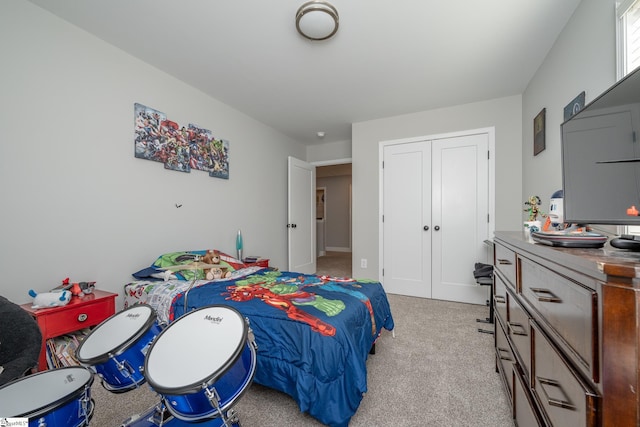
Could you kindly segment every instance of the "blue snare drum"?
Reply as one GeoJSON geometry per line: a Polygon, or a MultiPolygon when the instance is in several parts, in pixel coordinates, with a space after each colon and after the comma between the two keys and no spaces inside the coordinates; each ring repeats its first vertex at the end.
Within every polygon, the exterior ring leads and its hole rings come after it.
{"type": "Polygon", "coordinates": [[[144,373],[150,386],[161,395],[169,412],[178,419],[186,421],[198,421],[209,418],[223,417],[248,388],[253,380],[256,364],[256,352],[255,345],[246,320],[232,307],[220,305],[212,305],[189,312],[167,326],[153,343],[145,361],[144,373]]]}
{"type": "Polygon", "coordinates": [[[82,341],[76,353],[77,360],[84,366],[88,367],[102,378],[104,388],[113,393],[125,392],[135,388],[146,381],[142,371],[146,355],[151,343],[160,333],[161,329],[156,322],[156,311],[148,305],[140,304],[126,309],[108,318],[97,327],[82,341]]]}
{"type": "Polygon", "coordinates": [[[49,427],[75,427],[88,426],[93,413],[94,403],[91,399],[91,386],[93,382],[93,373],[82,367],[66,367],[46,371],[23,377],[8,383],[0,388],[0,413],[2,417],[15,418],[29,418],[29,427],[36,427],[45,425],[49,427]]]}

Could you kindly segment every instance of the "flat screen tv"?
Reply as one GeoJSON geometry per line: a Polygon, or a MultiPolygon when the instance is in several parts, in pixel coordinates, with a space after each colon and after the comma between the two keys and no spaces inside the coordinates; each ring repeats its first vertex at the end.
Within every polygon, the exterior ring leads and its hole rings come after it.
{"type": "Polygon", "coordinates": [[[598,97],[561,125],[561,138],[564,223],[581,224],[640,225],[640,216],[632,211],[634,206],[640,212],[640,72],[636,70],[628,75],[598,97]]]}

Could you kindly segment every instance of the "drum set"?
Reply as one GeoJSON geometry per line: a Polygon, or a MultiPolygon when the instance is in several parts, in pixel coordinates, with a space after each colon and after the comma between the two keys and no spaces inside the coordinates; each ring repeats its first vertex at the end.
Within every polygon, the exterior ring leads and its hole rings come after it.
{"type": "Polygon", "coordinates": [[[103,387],[111,393],[124,393],[135,389],[146,383],[160,396],[159,402],[141,414],[126,419],[120,427],[189,426],[240,427],[240,420],[233,407],[251,385],[255,374],[257,349],[248,320],[232,307],[221,305],[211,305],[188,312],[164,328],[158,325],[155,309],[142,303],[126,309],[108,318],[89,333],[77,348],[76,357],[82,366],[60,368],[38,373],[12,381],[0,388],[0,417],[29,417],[29,427],[80,427],[89,425],[95,405],[90,395],[95,373],[101,379],[103,387]]]}

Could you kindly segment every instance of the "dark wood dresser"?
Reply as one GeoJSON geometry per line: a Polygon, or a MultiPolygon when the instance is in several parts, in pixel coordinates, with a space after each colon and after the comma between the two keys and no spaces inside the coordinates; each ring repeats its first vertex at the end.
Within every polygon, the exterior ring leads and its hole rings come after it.
{"type": "Polygon", "coordinates": [[[505,390],[512,404],[514,420],[519,427],[538,426],[605,426],[609,427],[640,426],[640,254],[614,249],[607,244],[601,249],[560,248],[530,243],[521,232],[496,232],[494,240],[494,288],[496,365],[505,385],[505,390]]]}

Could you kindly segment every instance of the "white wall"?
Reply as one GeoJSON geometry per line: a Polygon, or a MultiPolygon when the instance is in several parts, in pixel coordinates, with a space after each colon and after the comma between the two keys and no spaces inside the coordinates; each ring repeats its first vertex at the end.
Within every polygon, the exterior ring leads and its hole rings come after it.
{"type": "Polygon", "coordinates": [[[347,252],[351,250],[351,241],[350,194],[351,175],[343,175],[339,176],[333,176],[316,178],[316,187],[326,187],[325,202],[326,211],[325,224],[326,235],[325,244],[326,251],[342,251],[347,252]]]}
{"type": "Polygon", "coordinates": [[[615,82],[616,75],[615,42],[615,0],[583,0],[580,4],[543,63],[534,76],[523,95],[522,119],[523,123],[523,154],[522,158],[523,176],[523,196],[537,195],[541,198],[543,211],[548,212],[550,196],[562,187],[560,139],[560,126],[563,121],[563,110],[580,92],[585,91],[586,103],[590,102],[615,82]],[[546,108],[546,150],[533,157],[533,119],[542,108],[546,108]]]}
{"type": "Polygon", "coordinates": [[[123,285],[132,279],[130,274],[149,265],[161,252],[215,248],[234,254],[236,229],[242,228],[246,252],[269,257],[275,266],[286,267],[286,174],[288,154],[305,160],[305,147],[262,124],[23,0],[0,1],[0,56],[2,60],[0,87],[0,198],[2,205],[0,227],[0,294],[18,303],[30,301],[26,290],[47,291],[69,276],[72,281],[96,281],[99,288],[121,293],[123,285]],[[230,141],[230,180],[215,179],[200,171],[187,173],[165,170],[160,163],[134,158],[134,106],[136,102],[155,108],[181,124],[195,123],[230,141]]]}
{"type": "Polygon", "coordinates": [[[522,154],[521,95],[504,98],[364,122],[355,123],[352,130],[353,188],[353,260],[368,259],[368,269],[359,268],[361,262],[353,262],[353,277],[378,279],[379,259],[379,191],[378,187],[380,163],[378,146],[380,141],[440,134],[481,128],[494,127],[496,137],[495,156],[495,186],[496,212],[495,225],[496,229],[518,229],[520,222],[519,207],[522,187],[520,161],[522,154]]]}
{"type": "Polygon", "coordinates": [[[309,145],[306,150],[307,152],[307,161],[312,163],[327,164],[331,164],[336,160],[340,160],[351,159],[352,154],[351,149],[352,145],[351,141],[337,141],[339,142],[321,143],[322,144],[309,145]]]}

